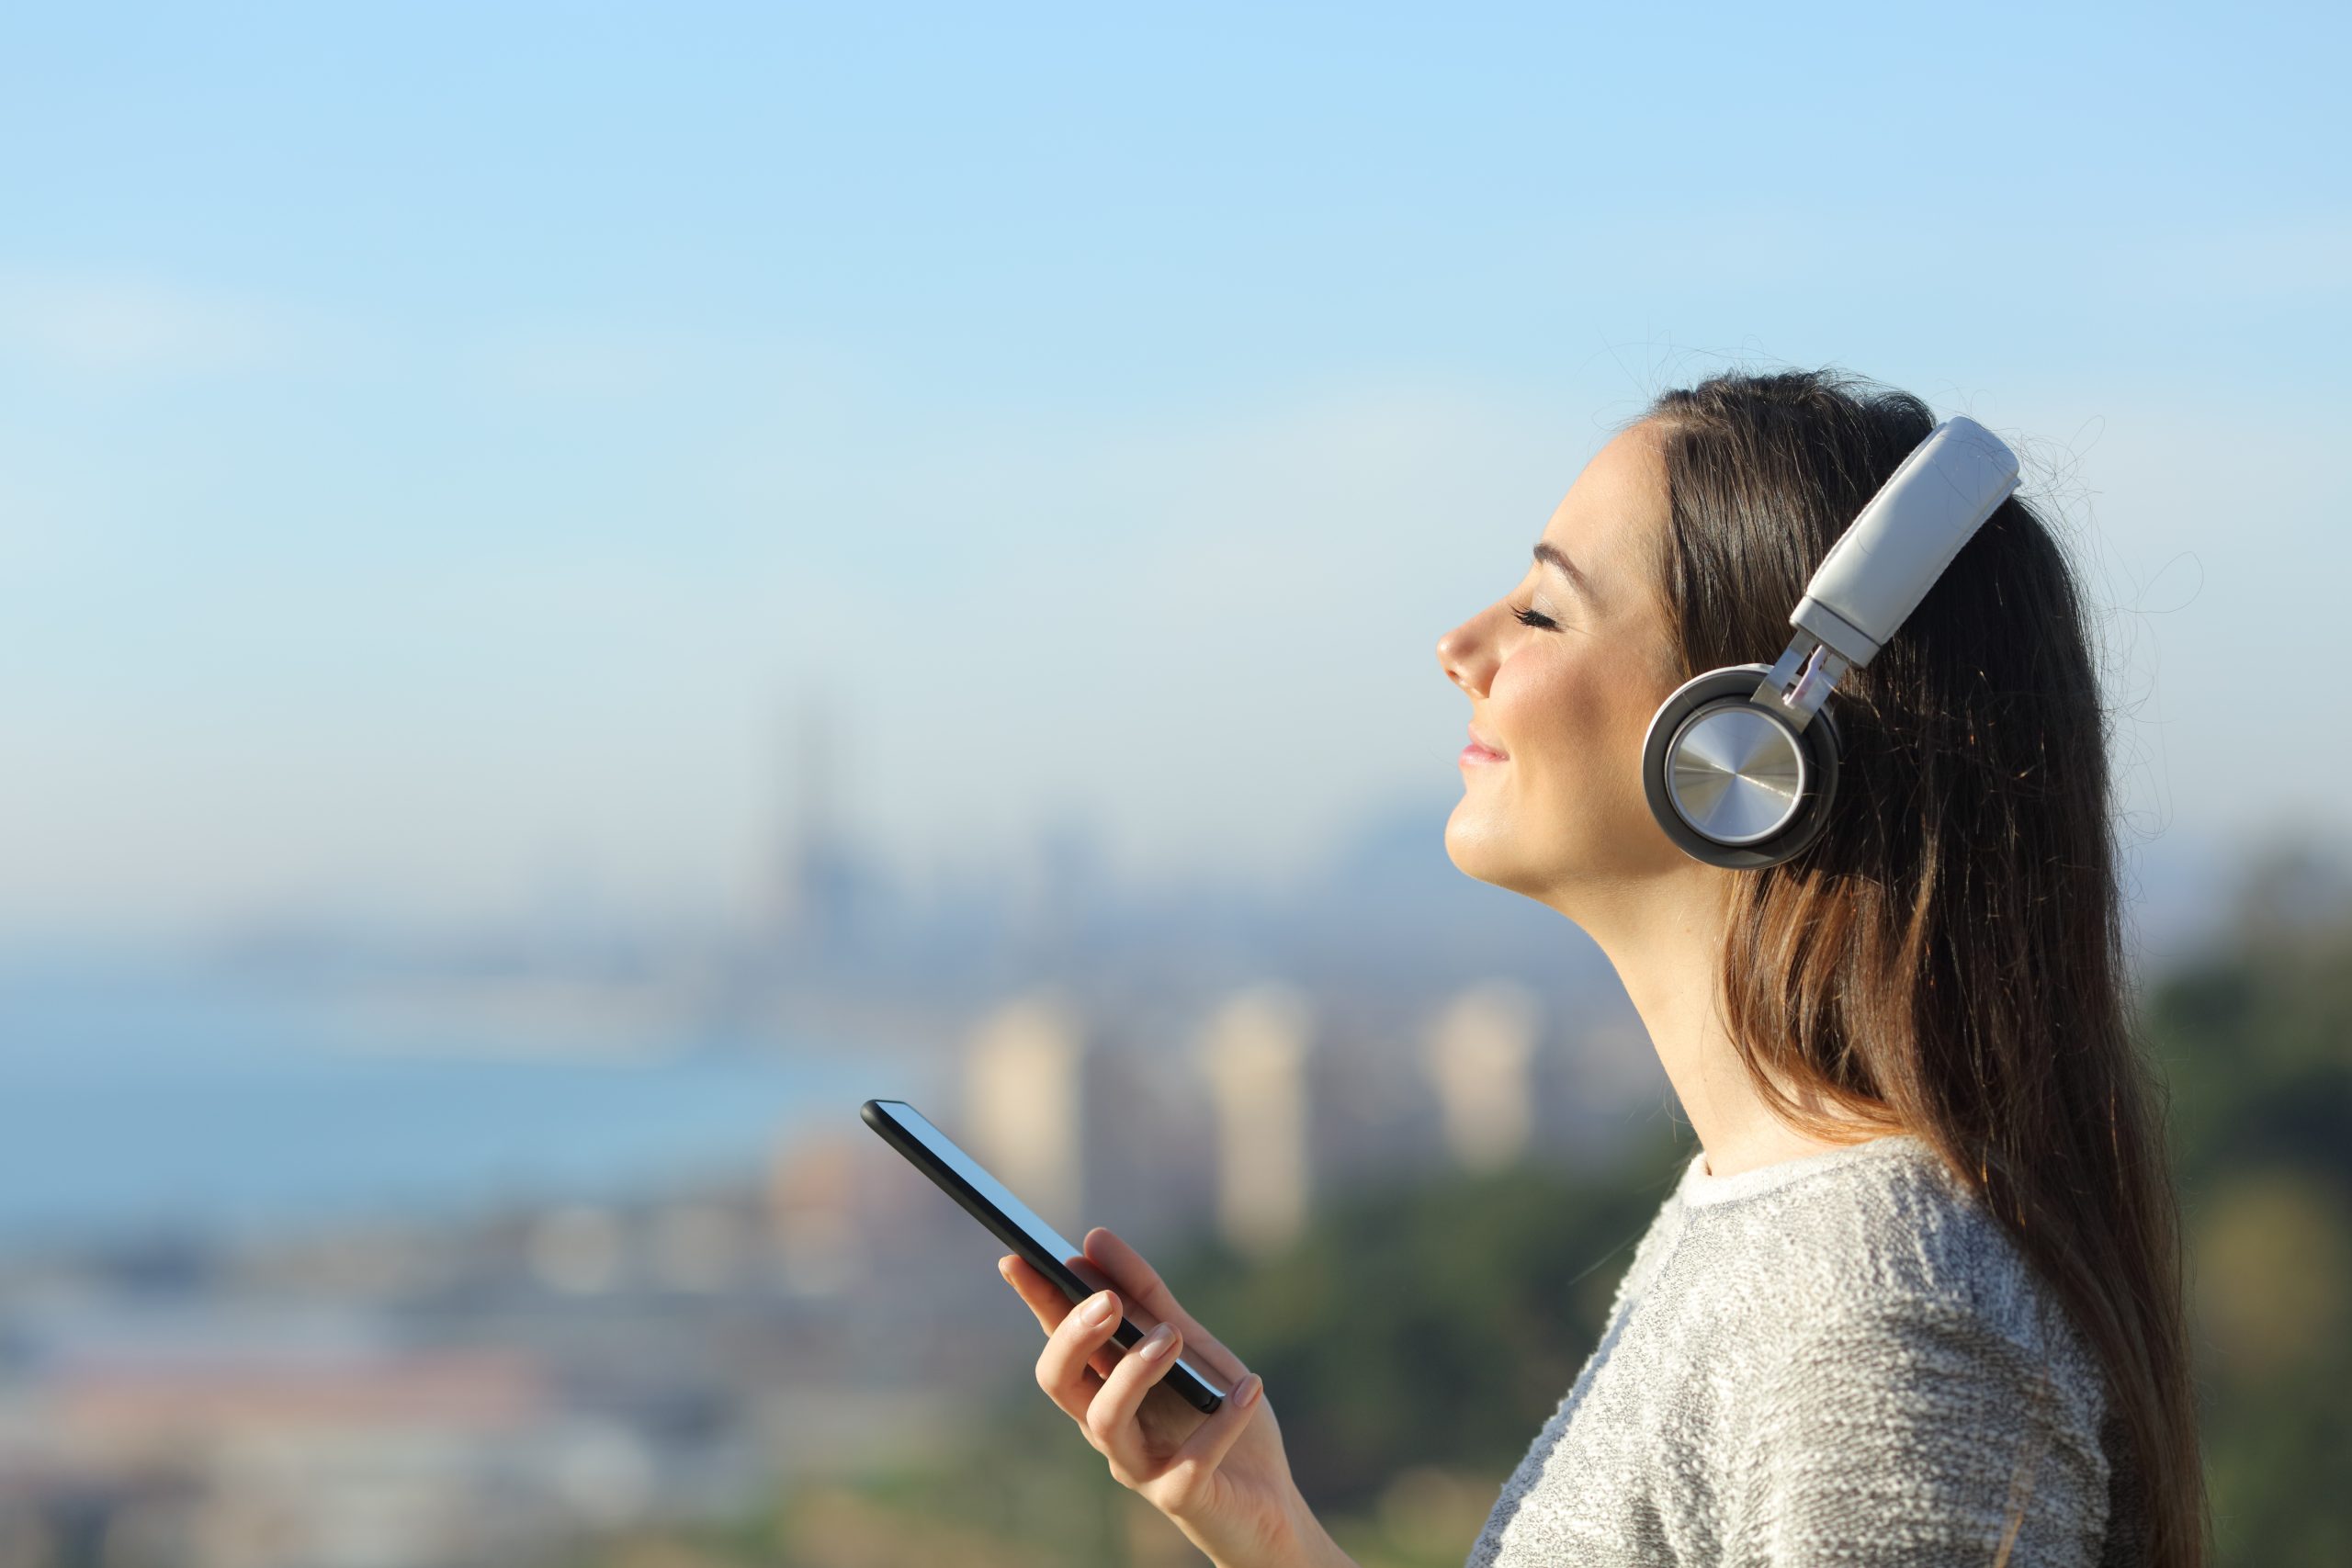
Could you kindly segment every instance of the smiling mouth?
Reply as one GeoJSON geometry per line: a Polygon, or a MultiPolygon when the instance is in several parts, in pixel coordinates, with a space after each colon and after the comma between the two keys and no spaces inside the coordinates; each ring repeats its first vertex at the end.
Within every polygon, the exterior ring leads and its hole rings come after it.
{"type": "Polygon", "coordinates": [[[1508,753],[1485,742],[1473,728],[1467,730],[1468,743],[1460,753],[1460,760],[1463,763],[1500,761],[1508,759],[1508,753]]]}

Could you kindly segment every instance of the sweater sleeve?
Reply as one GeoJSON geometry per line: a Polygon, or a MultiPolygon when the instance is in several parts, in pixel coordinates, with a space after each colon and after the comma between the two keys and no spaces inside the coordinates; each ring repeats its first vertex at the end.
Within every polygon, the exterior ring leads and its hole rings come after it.
{"type": "Polygon", "coordinates": [[[1952,1305],[1913,1300],[1807,1326],[1754,1388],[1723,1501],[1726,1563],[1756,1568],[1922,1568],[2003,1562],[2013,1568],[2090,1568],[2098,1561],[2107,1509],[2108,1461],[2096,1437],[2100,1414],[2069,1399],[2037,1357],[1990,1325],[1952,1305]]]}

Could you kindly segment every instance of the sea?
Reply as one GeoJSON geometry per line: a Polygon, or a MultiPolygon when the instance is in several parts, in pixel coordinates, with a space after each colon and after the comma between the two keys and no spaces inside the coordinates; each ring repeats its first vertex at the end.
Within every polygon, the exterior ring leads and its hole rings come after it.
{"type": "Polygon", "coordinates": [[[169,1236],[244,1237],[354,1223],[430,1221],[504,1205],[602,1200],[758,1176],[779,1153],[817,1134],[865,1135],[857,1109],[869,1097],[935,1097],[943,1069],[935,1058],[846,1043],[680,1031],[675,1040],[624,1050],[573,1045],[511,1024],[440,1014],[428,1022],[357,1008],[332,989],[272,987],[183,964],[81,960],[0,964],[0,1250],[14,1253],[169,1236]]]}

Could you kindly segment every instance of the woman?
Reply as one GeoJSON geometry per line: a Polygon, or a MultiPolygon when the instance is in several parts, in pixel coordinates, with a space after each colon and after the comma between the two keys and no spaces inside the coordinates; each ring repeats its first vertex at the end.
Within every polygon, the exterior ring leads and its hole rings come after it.
{"type": "MultiPolygon", "coordinates": [[[[1836,687],[1840,774],[1821,837],[1786,863],[1737,871],[1702,863],[1669,841],[1646,803],[1640,763],[1651,716],[1695,671],[1770,659],[1790,640],[1788,616],[1831,546],[1936,423],[1918,400],[1831,373],[1725,374],[1660,397],[1592,459],[1553,516],[1519,583],[1438,642],[1441,668],[1471,701],[1464,795],[1445,828],[1448,853],[1464,873],[1545,903],[1589,932],[1616,967],[1702,1145],[1635,1252],[1598,1347],[1504,1488],[1470,1563],[2145,1563],[2196,1568],[2207,1545],[2171,1188],[2156,1088],[2129,1031],[2102,712],[2084,610],[2065,561],[2035,511],[2013,494],[1995,509],[1875,658],[1836,687]]],[[[1293,1486],[1274,1416],[1241,1362],[1185,1314],[1142,1258],[1101,1228],[1084,1245],[1117,1291],[1098,1320],[1012,1258],[1001,1266],[1049,1333],[1037,1380],[1133,1487],[1225,1568],[1347,1562],[1293,1486]],[[1177,1348],[1235,1389],[1214,1417],[1149,1392],[1177,1348]],[[1159,1354],[1121,1354],[1106,1337],[1120,1311],[1171,1329],[1159,1354]]]]}

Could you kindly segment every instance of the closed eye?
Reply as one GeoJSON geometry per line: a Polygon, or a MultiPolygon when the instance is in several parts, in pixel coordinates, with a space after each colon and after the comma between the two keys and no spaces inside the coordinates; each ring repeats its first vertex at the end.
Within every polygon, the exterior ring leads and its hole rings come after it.
{"type": "Polygon", "coordinates": [[[1522,625],[1542,629],[1559,629],[1556,622],[1545,615],[1530,608],[1511,606],[1512,614],[1522,625]]]}

